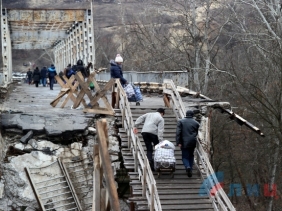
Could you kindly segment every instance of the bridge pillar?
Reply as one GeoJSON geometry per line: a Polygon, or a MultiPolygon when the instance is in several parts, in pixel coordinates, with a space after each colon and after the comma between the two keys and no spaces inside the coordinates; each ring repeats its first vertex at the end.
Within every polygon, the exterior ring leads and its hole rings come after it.
{"type": "Polygon", "coordinates": [[[4,86],[8,85],[12,80],[12,52],[11,41],[10,32],[8,24],[8,20],[7,9],[3,9],[2,6],[2,2],[1,5],[1,37],[2,47],[3,67],[3,80],[4,86]]]}

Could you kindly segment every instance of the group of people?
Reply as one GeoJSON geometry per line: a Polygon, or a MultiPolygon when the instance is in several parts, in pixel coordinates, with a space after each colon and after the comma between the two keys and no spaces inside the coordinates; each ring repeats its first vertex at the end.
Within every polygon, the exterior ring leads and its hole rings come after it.
{"type": "MultiPolygon", "coordinates": [[[[195,113],[191,110],[186,111],[186,117],[178,121],[176,131],[176,145],[179,146],[182,152],[182,161],[186,171],[188,177],[192,177],[192,170],[194,162],[194,151],[196,146],[199,124],[193,117],[195,113]]],[[[159,142],[163,141],[164,123],[163,115],[164,116],[166,111],[162,108],[160,108],[155,112],[147,113],[137,118],[134,124],[133,132],[137,135],[138,131],[137,127],[141,124],[144,124],[142,129],[141,134],[145,143],[147,152],[147,157],[151,168],[154,172],[153,151],[153,145],[156,146],[159,142]]]]}
{"type": "Polygon", "coordinates": [[[38,67],[35,68],[33,72],[29,69],[28,70],[26,76],[29,85],[33,84],[31,83],[35,84],[35,87],[39,87],[38,86],[41,80],[43,86],[46,87],[47,83],[47,79],[48,77],[49,81],[50,90],[53,90],[54,80],[55,82],[55,75],[57,75],[57,73],[54,65],[52,63],[51,65],[48,69],[45,65],[40,71],[38,67]]]}
{"type": "MultiPolygon", "coordinates": [[[[53,90],[53,88],[55,81],[55,77],[57,74],[56,68],[55,68],[54,64],[51,64],[51,65],[48,69],[45,65],[40,71],[38,67],[35,68],[33,72],[29,69],[27,72],[26,77],[30,86],[33,82],[37,88],[39,84],[41,80],[41,82],[44,87],[46,87],[47,83],[47,79],[49,79],[49,82],[50,90],[53,90]]],[[[83,62],[80,58],[75,65],[71,66],[71,64],[67,64],[69,65],[63,70],[65,71],[60,71],[59,74],[60,78],[64,81],[63,76],[64,75],[68,78],[80,71],[85,79],[87,77],[89,76],[89,72],[87,68],[83,66],[83,62]]]]}

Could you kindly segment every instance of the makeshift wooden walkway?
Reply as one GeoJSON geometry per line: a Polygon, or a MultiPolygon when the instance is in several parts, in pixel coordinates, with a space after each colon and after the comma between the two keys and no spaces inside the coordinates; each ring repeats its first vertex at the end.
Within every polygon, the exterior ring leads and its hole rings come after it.
{"type": "MultiPolygon", "coordinates": [[[[180,149],[177,147],[175,151],[176,163],[176,170],[173,179],[170,174],[166,175],[164,174],[158,177],[157,173],[152,172],[146,156],[144,142],[140,133],[136,136],[133,132],[134,122],[141,115],[150,112],[155,112],[160,106],[154,106],[150,103],[142,104],[142,101],[140,106],[134,106],[129,103],[123,89],[119,83],[117,83],[116,90],[117,99],[115,107],[119,109],[115,114],[122,124],[122,126],[119,130],[119,134],[121,141],[122,154],[125,168],[129,171],[131,194],[131,198],[128,200],[131,204],[131,210],[146,210],[155,211],[167,210],[171,211],[188,210],[198,210],[205,211],[218,210],[235,211],[234,207],[231,203],[225,192],[221,188],[208,159],[207,153],[203,148],[202,143],[198,142],[195,152],[195,165],[193,169],[193,177],[189,179],[186,173],[182,162],[180,149]],[[217,187],[213,193],[212,190],[215,187],[217,187]]],[[[171,141],[175,144],[175,136],[177,119],[184,117],[186,110],[179,93],[171,80],[165,80],[163,86],[157,86],[162,88],[164,99],[162,107],[167,107],[164,117],[165,123],[164,139],[171,141]]],[[[201,130],[198,135],[205,146],[209,141],[209,123],[208,118],[200,115],[201,130]]],[[[142,131],[140,126],[139,131],[142,131]]],[[[213,102],[214,105],[218,103],[213,102]]],[[[199,102],[198,106],[201,106],[199,102]]]]}
{"type": "MultiPolygon", "coordinates": [[[[174,173],[174,178],[170,178],[171,174],[162,174],[158,179],[157,173],[154,171],[154,177],[156,181],[162,210],[168,210],[172,211],[177,210],[196,210],[209,211],[213,210],[212,203],[208,196],[200,196],[200,190],[203,181],[198,173],[197,167],[194,167],[192,178],[188,178],[181,160],[181,151],[177,146],[175,151],[176,163],[176,170],[174,173]]],[[[122,127],[119,131],[122,145],[122,153],[125,167],[131,172],[129,173],[132,192],[132,199],[139,199],[135,201],[137,210],[148,210],[148,205],[147,200],[144,196],[142,199],[142,183],[138,177],[138,173],[134,171],[134,161],[133,154],[127,146],[128,137],[124,129],[122,127]]],[[[165,121],[165,126],[164,139],[171,141],[175,144],[176,118],[171,108],[166,110],[164,117],[165,121]]],[[[131,106],[131,110],[134,121],[141,115],[150,112],[155,112],[158,107],[148,106],[131,106]]],[[[143,147],[145,148],[145,144],[140,133],[138,135],[143,147]]],[[[120,118],[121,114],[115,114],[120,118]]],[[[139,130],[140,132],[142,127],[141,126],[139,130]]]]}

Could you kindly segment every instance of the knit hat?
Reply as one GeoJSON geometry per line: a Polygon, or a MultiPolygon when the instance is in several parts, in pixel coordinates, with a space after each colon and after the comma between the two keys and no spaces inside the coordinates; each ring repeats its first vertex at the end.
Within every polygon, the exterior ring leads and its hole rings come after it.
{"type": "Polygon", "coordinates": [[[186,117],[193,117],[194,116],[194,112],[191,110],[187,110],[186,115],[186,117]]]}
{"type": "Polygon", "coordinates": [[[123,61],[123,58],[119,55],[121,54],[117,54],[115,60],[115,62],[120,63],[124,62],[123,61]]]}

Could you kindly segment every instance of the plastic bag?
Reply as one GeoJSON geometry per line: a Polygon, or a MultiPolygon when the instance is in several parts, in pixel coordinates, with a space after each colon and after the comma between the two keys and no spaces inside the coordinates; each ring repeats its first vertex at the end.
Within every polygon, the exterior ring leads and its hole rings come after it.
{"type": "Polygon", "coordinates": [[[163,140],[165,141],[162,141],[158,144],[155,146],[155,149],[161,148],[170,149],[174,150],[175,148],[174,144],[171,142],[167,140],[163,140]]]}
{"type": "Polygon", "coordinates": [[[134,89],[133,88],[131,84],[127,84],[124,88],[125,91],[128,98],[130,98],[134,95],[135,95],[134,89]]]}

